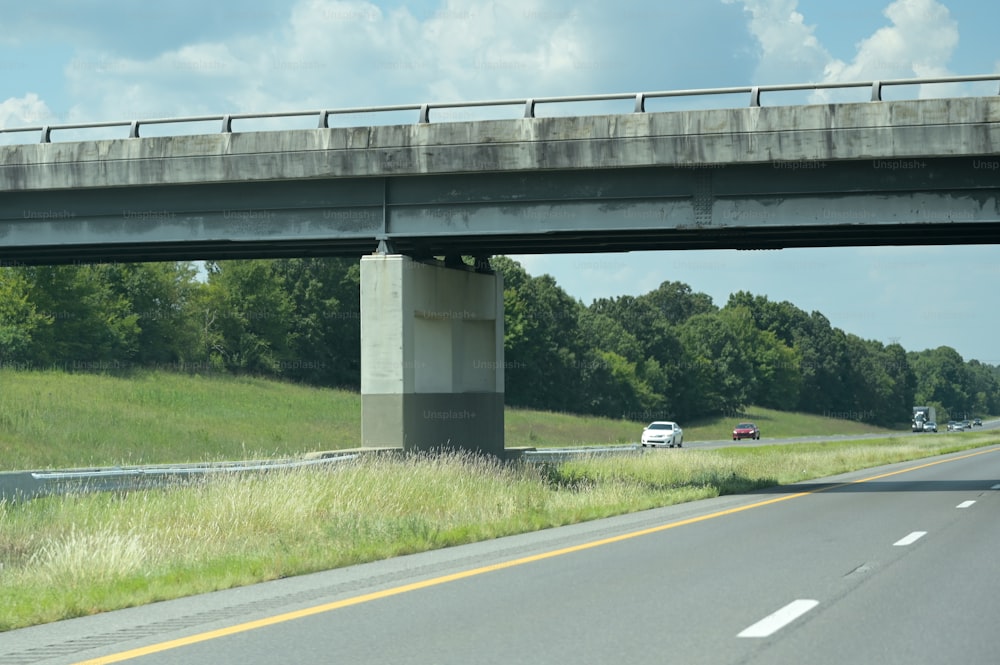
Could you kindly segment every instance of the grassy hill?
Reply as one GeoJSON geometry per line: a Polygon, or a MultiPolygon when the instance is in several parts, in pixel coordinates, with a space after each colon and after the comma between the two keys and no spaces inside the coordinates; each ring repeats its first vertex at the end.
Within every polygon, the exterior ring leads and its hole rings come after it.
{"type": "MultiPolygon", "coordinates": [[[[360,394],[350,391],[314,388],[248,377],[183,375],[165,372],[145,372],[126,377],[46,371],[26,371],[0,370],[0,470],[58,468],[98,465],[170,463],[275,456],[293,456],[313,451],[354,448],[360,444],[360,394]]],[[[508,408],[505,417],[506,446],[563,446],[636,442],[645,423],[508,408]]],[[[743,414],[683,424],[687,441],[727,439],[736,420],[753,419],[761,428],[764,438],[891,431],[847,420],[781,412],[753,407],[743,414]]]]}
{"type": "MultiPolygon", "coordinates": [[[[997,444],[991,430],[977,435],[905,436],[827,443],[737,447],[601,457],[555,465],[506,465],[487,458],[460,454],[402,459],[395,456],[363,456],[355,464],[259,474],[217,474],[202,483],[145,492],[51,496],[20,503],[0,502],[0,632],[20,627],[518,533],[842,473],[846,471],[997,444]]],[[[315,389],[255,379],[148,373],[125,378],[64,373],[0,371],[0,461],[5,469],[189,461],[297,454],[322,449],[358,446],[361,397],[352,392],[315,389]]],[[[509,409],[506,420],[508,446],[625,443],[637,439],[643,423],[509,409]]],[[[727,438],[735,421],[750,418],[760,423],[766,437],[869,431],[857,423],[749,408],[748,414],[685,425],[691,440],[727,438]]]]}

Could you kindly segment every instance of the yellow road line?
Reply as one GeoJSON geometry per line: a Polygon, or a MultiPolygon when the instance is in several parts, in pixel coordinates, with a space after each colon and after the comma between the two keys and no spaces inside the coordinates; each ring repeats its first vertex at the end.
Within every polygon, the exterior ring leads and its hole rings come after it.
{"type": "Polygon", "coordinates": [[[1000,450],[995,447],[969,454],[923,464],[866,478],[791,494],[737,507],[568,547],[510,560],[362,595],[210,631],[76,663],[75,665],[106,665],[249,631],[405,593],[439,585],[487,573],[560,556],[733,514],[829,490],[872,481],[1000,450]]]}

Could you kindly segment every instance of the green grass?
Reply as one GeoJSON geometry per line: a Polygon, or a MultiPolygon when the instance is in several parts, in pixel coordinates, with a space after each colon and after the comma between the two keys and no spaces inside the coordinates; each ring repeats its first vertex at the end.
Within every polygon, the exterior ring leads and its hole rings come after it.
{"type": "Polygon", "coordinates": [[[166,463],[245,458],[249,455],[283,457],[319,450],[357,447],[360,437],[360,395],[352,392],[313,388],[252,378],[220,376],[191,376],[160,372],[142,373],[127,377],[65,373],[56,371],[22,372],[0,370],[0,469],[62,468],[93,465],[166,463]]]}
{"type": "Polygon", "coordinates": [[[902,429],[893,430],[868,424],[853,419],[826,417],[803,413],[785,412],[753,406],[731,416],[718,418],[686,424],[682,423],[686,440],[706,440],[731,439],[733,427],[740,422],[748,421],[756,423],[761,431],[762,438],[783,438],[809,436],[827,436],[837,434],[849,435],[873,433],[891,435],[908,430],[907,413],[902,414],[902,429]]]}
{"type": "MultiPolygon", "coordinates": [[[[125,377],[68,373],[60,371],[23,372],[0,369],[0,470],[42,469],[131,464],[173,463],[241,459],[260,456],[289,457],[317,451],[356,448],[360,442],[360,394],[350,391],[314,388],[247,377],[181,375],[167,372],[144,372],[125,377]]],[[[540,447],[636,443],[645,422],[507,408],[505,415],[506,447],[540,447]]],[[[683,424],[687,441],[730,438],[732,425],[746,417],[756,420],[766,438],[890,431],[861,423],[750,407],[746,414],[683,424]]]]}
{"type": "Polygon", "coordinates": [[[944,437],[900,437],[852,442],[677,451],[651,451],[544,466],[509,464],[460,454],[408,457],[373,455],[334,470],[316,467],[250,476],[215,476],[197,485],[135,492],[46,497],[25,503],[0,504],[0,631],[396,556],[780,484],[1000,442],[998,435],[982,434],[944,437]]]}
{"type": "MultiPolygon", "coordinates": [[[[193,485],[132,492],[55,496],[17,503],[0,502],[0,631],[257,582],[636,511],[1000,443],[1000,434],[914,435],[905,432],[881,439],[681,451],[648,451],[548,465],[511,464],[460,454],[404,457],[373,454],[335,470],[317,467],[256,475],[219,475],[193,485]]],[[[123,462],[170,462],[240,457],[250,450],[282,455],[357,445],[360,401],[356,394],[247,379],[146,374],[127,378],[0,371],[0,450],[8,467],[28,468],[123,462]]],[[[643,423],[511,410],[507,414],[507,446],[600,444],[634,442],[643,423]]],[[[754,409],[752,417],[769,436],[872,431],[855,423],[754,409]]],[[[733,417],[688,425],[688,438],[728,438],[733,417]]]]}

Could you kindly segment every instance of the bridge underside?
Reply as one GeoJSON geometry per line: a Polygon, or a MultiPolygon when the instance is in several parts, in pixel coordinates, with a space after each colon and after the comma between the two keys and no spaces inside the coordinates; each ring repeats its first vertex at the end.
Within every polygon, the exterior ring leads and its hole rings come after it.
{"type": "MultiPolygon", "coordinates": [[[[451,255],[480,256],[555,253],[607,253],[637,251],[719,249],[759,250],[791,248],[908,245],[955,245],[1000,244],[1000,225],[931,223],[902,230],[899,226],[829,227],[818,229],[802,229],[791,227],[745,231],[730,230],[670,233],[617,232],[612,238],[602,233],[553,234],[531,239],[505,236],[485,240],[479,237],[446,239],[434,243],[401,241],[394,245],[393,252],[417,258],[451,255]]],[[[22,250],[3,249],[0,266],[88,263],[285,258],[300,258],[325,256],[356,257],[369,254],[376,245],[373,239],[348,243],[317,240],[287,241],[208,241],[201,243],[118,244],[33,246],[22,250]]]]}
{"type": "Polygon", "coordinates": [[[60,263],[90,261],[133,261],[365,255],[386,239],[389,251],[418,258],[453,254],[477,255],[696,249],[767,249],[830,246],[953,244],[1000,244],[1000,157],[773,163],[697,167],[659,167],[547,171],[528,174],[494,173],[354,178],[0,193],[0,263],[60,263]]]}

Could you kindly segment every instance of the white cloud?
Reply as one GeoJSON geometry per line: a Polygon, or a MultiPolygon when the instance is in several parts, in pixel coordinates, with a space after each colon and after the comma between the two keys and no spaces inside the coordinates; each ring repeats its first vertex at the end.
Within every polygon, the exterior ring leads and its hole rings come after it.
{"type": "Polygon", "coordinates": [[[959,42],[958,24],[951,16],[948,8],[934,0],[896,0],[883,12],[893,25],[881,28],[859,44],[856,56],[850,64],[834,59],[826,65],[824,79],[828,81],[840,81],[897,78],[946,76],[950,73],[947,66],[959,42]]]}
{"type": "MultiPolygon", "coordinates": [[[[880,28],[859,43],[854,58],[849,62],[834,58],[816,38],[813,26],[807,25],[804,16],[797,11],[798,0],[722,0],[727,3],[742,2],[749,19],[749,30],[758,41],[760,52],[755,78],[762,83],[806,82],[817,81],[827,83],[904,78],[949,76],[948,64],[959,43],[958,23],[951,16],[947,7],[935,0],[896,0],[887,6],[883,13],[891,25],[880,28]]],[[[810,95],[809,102],[821,102],[868,99],[863,92],[820,90],[810,95]]],[[[923,87],[919,96],[961,94],[961,86],[954,84],[949,86],[923,87]]]]}
{"type": "MultiPolygon", "coordinates": [[[[78,122],[172,116],[520,98],[731,85],[745,80],[751,63],[734,55],[721,71],[713,64],[721,54],[709,34],[741,53],[750,43],[737,8],[718,3],[691,4],[675,0],[615,6],[600,0],[581,0],[571,3],[546,0],[428,0],[422,14],[413,4],[396,6],[365,0],[301,0],[273,20],[236,35],[178,41],[150,55],[148,49],[120,52],[90,44],[64,71],[74,106],[66,119],[78,122]]],[[[485,113],[516,118],[521,109],[502,110],[443,109],[432,117],[450,120],[473,120],[485,113]]],[[[627,113],[628,103],[615,108],[627,113]]]]}
{"type": "Polygon", "coordinates": [[[571,89],[579,90],[589,76],[588,65],[596,66],[601,63],[594,59],[590,28],[583,20],[588,11],[584,3],[568,11],[538,0],[514,0],[502,4],[477,2],[473,0],[447,0],[435,17],[421,26],[418,48],[431,56],[436,66],[429,78],[428,86],[436,101],[523,97],[539,94],[565,94],[571,89]]]}
{"type": "Polygon", "coordinates": [[[36,93],[29,93],[22,98],[9,98],[0,103],[0,127],[6,128],[11,127],[40,125],[53,122],[53,114],[44,101],[40,99],[36,93]]]}
{"type": "Polygon", "coordinates": [[[75,121],[343,107],[468,100],[530,95],[526,87],[562,94],[586,80],[587,31],[578,25],[578,12],[552,13],[541,0],[516,0],[500,5],[464,0],[446,0],[435,14],[421,22],[405,8],[386,10],[366,1],[304,0],[293,7],[285,20],[274,30],[220,41],[185,44],[151,58],[139,59],[92,51],[78,55],[65,71],[76,103],[70,118],[75,121]],[[547,39],[538,39],[537,21],[546,20],[547,39]]]}
{"type": "Polygon", "coordinates": [[[805,24],[805,17],[797,10],[798,0],[725,0],[728,5],[741,1],[749,18],[749,29],[759,43],[759,59],[755,73],[755,82],[762,84],[798,83],[815,80],[832,57],[814,35],[815,27],[805,24]]]}

